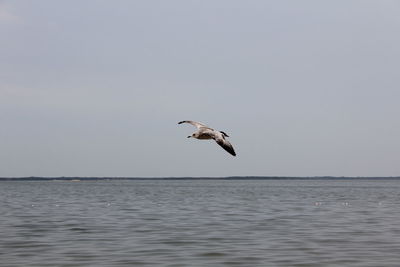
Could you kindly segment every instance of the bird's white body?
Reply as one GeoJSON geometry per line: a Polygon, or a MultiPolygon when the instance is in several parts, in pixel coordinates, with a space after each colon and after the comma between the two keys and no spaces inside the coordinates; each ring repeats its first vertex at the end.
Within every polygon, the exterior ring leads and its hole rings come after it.
{"type": "Polygon", "coordinates": [[[194,138],[202,140],[207,140],[212,139],[214,140],[223,148],[229,153],[234,156],[236,156],[236,154],[232,146],[229,141],[226,140],[225,137],[229,137],[227,134],[221,131],[217,131],[201,123],[193,121],[182,121],[177,124],[187,123],[191,124],[197,128],[197,131],[195,132],[190,136],[187,137],[190,138],[194,138]]]}

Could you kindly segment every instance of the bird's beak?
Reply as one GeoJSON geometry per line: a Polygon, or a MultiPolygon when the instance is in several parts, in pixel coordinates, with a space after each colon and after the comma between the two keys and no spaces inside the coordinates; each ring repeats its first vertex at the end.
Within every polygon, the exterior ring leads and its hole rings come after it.
{"type": "Polygon", "coordinates": [[[191,136],[187,136],[187,138],[191,138],[191,136]]]}

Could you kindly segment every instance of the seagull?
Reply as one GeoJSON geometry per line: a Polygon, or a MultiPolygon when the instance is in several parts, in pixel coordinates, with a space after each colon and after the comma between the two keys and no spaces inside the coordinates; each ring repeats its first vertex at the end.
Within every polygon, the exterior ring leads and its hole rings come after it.
{"type": "Polygon", "coordinates": [[[193,121],[186,120],[184,121],[180,121],[178,124],[188,123],[196,127],[197,129],[198,130],[191,135],[186,138],[194,138],[203,140],[207,140],[211,139],[215,140],[217,144],[218,144],[225,150],[229,153],[234,156],[236,156],[236,154],[233,147],[230,142],[225,139],[225,137],[229,137],[225,132],[221,131],[217,131],[205,125],[205,124],[193,121]]]}

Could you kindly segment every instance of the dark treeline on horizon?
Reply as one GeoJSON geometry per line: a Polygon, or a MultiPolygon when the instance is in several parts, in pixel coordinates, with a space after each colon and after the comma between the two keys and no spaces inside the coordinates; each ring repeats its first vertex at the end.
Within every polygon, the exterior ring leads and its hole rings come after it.
{"type": "Polygon", "coordinates": [[[217,177],[63,177],[41,177],[31,176],[29,177],[0,177],[0,181],[78,181],[76,180],[83,181],[110,180],[349,180],[353,179],[376,180],[400,180],[400,176],[382,177],[366,177],[328,176],[297,177],[293,176],[239,176],[217,177]]]}

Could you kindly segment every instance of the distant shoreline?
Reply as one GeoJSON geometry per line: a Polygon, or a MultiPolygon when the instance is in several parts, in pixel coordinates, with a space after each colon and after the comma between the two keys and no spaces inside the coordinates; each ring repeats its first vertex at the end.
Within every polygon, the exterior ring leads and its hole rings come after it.
{"type": "Polygon", "coordinates": [[[37,177],[34,176],[30,177],[0,177],[0,182],[3,181],[90,181],[113,180],[125,180],[130,181],[139,180],[143,181],[148,180],[400,180],[400,176],[384,177],[353,177],[339,176],[341,177],[333,176],[318,176],[306,177],[284,176],[239,176],[217,177],[37,177]]]}

